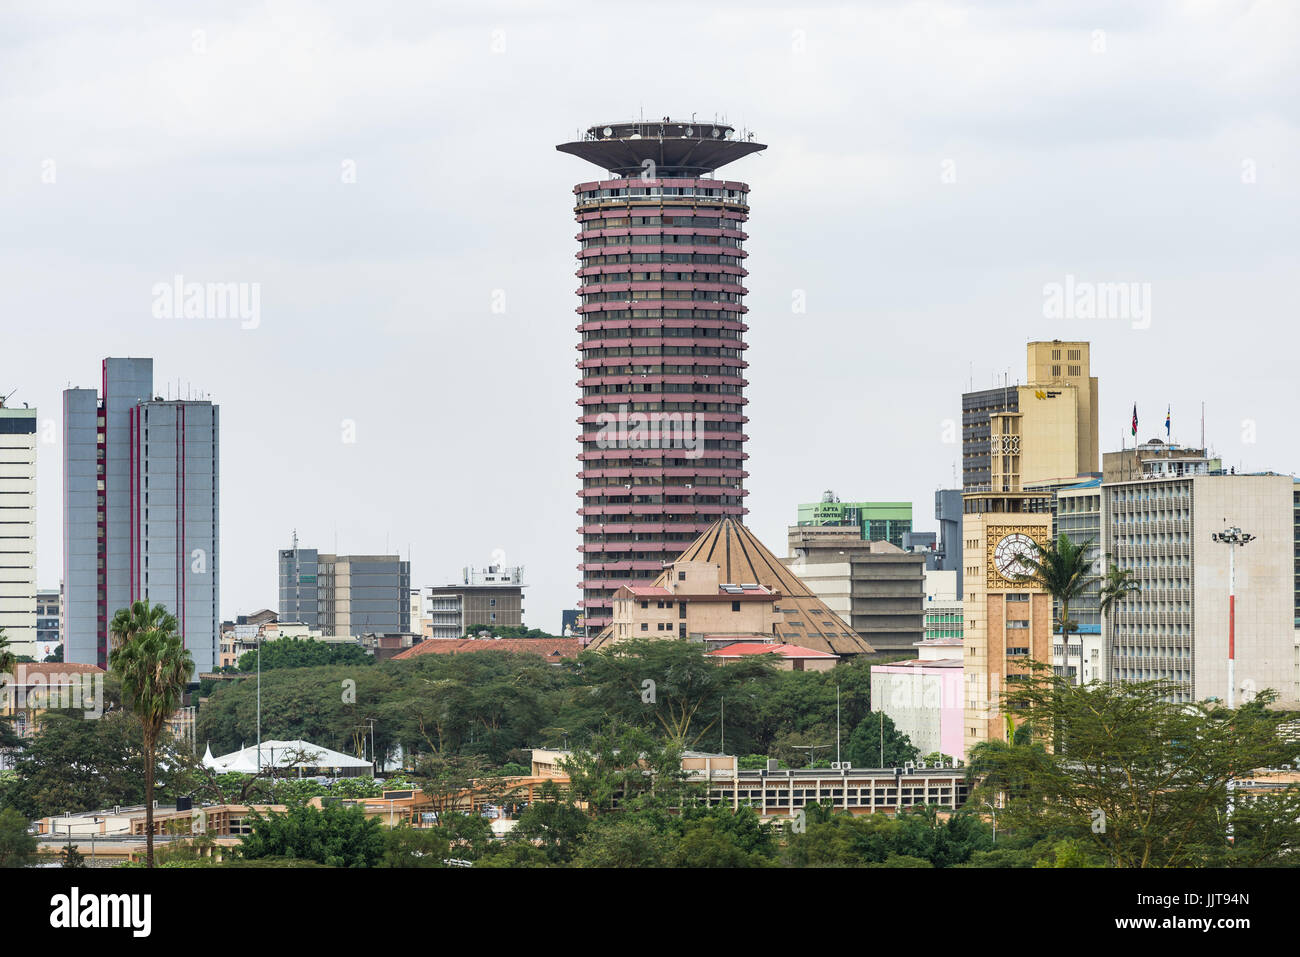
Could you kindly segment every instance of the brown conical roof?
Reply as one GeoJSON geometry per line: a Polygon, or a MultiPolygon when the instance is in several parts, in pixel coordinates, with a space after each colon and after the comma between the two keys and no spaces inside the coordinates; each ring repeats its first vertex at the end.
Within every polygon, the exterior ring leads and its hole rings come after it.
{"type": "MultiPolygon", "coordinates": [[[[736,584],[757,583],[779,592],[778,604],[784,621],[780,634],[782,638],[810,649],[842,655],[871,654],[875,650],[818,597],[739,521],[725,516],[713,524],[678,557],[677,561],[711,562],[720,566],[720,580],[736,584]],[[796,622],[800,627],[790,628],[796,622]]],[[[662,587],[668,584],[669,574],[666,569],[653,583],[662,587]]],[[[590,644],[594,649],[605,643],[607,629],[590,644]]]]}

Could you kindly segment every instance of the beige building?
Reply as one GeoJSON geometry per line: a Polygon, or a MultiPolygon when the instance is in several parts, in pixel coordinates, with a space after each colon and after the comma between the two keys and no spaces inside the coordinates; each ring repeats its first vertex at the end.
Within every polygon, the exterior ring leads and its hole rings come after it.
{"type": "Polygon", "coordinates": [[[777,636],[782,619],[777,609],[779,596],[771,590],[755,583],[734,584],[722,581],[720,565],[711,562],[679,561],[668,566],[664,584],[647,586],[625,585],[616,590],[613,597],[612,630],[611,640],[615,642],[636,638],[664,638],[668,637],[738,641],[755,637],[770,640],[777,636]]]}
{"type": "Polygon", "coordinates": [[[1052,603],[1049,595],[1014,579],[1022,570],[1017,560],[1030,546],[1030,540],[1043,544],[1051,541],[1052,523],[1048,498],[1030,493],[979,493],[964,496],[963,535],[964,589],[963,664],[965,692],[964,751],[968,755],[974,745],[986,740],[1004,740],[1007,733],[1001,695],[1029,674],[1028,660],[1051,663],[1052,603]]]}
{"type": "Polygon", "coordinates": [[[1098,380],[1091,375],[1089,342],[1052,340],[1028,343],[1027,350],[1028,397],[1022,391],[1021,408],[1026,413],[1026,427],[1022,434],[1029,453],[1021,481],[1033,481],[1055,477],[1069,477],[1097,472],[1099,468],[1098,401],[1098,380]],[[1050,424],[1057,421],[1063,425],[1072,421],[1073,426],[1068,435],[1054,431],[1050,424]],[[1074,404],[1074,415],[1055,407],[1067,402],[1074,404]]]}
{"type": "Polygon", "coordinates": [[[669,637],[720,640],[732,635],[734,640],[755,636],[838,655],[870,654],[873,647],[766,548],[742,523],[727,517],[716,522],[649,586],[634,586],[647,591],[644,595],[627,586],[614,594],[613,620],[590,644],[592,649],[633,637],[669,637]]]}
{"type": "Polygon", "coordinates": [[[522,627],[524,618],[522,568],[514,567],[507,568],[493,565],[483,569],[467,567],[463,570],[462,583],[428,588],[428,616],[421,624],[421,633],[432,639],[459,639],[475,628],[522,627]]]}
{"type": "Polygon", "coordinates": [[[1129,481],[1161,477],[1180,477],[1193,474],[1208,474],[1222,469],[1221,459],[1210,457],[1205,449],[1192,449],[1164,442],[1157,438],[1153,438],[1134,448],[1104,453],[1102,457],[1102,480],[1106,483],[1129,481]]]}

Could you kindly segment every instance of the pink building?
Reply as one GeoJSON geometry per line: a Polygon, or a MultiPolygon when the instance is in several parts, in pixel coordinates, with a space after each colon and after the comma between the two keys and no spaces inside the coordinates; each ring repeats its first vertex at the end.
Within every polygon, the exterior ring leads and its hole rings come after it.
{"type": "Polygon", "coordinates": [[[592,126],[580,140],[556,146],[609,172],[614,178],[575,185],[578,250],[580,431],[581,601],[589,636],[611,623],[613,591],[624,585],[648,584],[720,516],[744,516],[745,332],[744,242],[749,186],[711,177],[718,168],[765,147],[725,124],[664,119],[592,126]]]}
{"type": "Polygon", "coordinates": [[[963,678],[962,641],[958,638],[943,638],[913,643],[919,650],[919,657],[914,660],[871,666],[872,708],[888,715],[900,732],[906,734],[923,756],[936,752],[965,761],[963,727],[963,678]]]}

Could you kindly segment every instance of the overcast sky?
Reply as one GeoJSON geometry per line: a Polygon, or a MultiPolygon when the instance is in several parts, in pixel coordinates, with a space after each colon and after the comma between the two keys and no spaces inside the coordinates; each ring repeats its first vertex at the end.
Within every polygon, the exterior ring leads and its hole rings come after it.
{"type": "MultiPolygon", "coordinates": [[[[551,630],[578,599],[574,184],[602,174],[553,147],[591,124],[636,117],[724,118],[752,129],[769,148],[726,169],[750,184],[748,524],[780,555],[797,504],[832,488],[844,499],[912,499],[918,528],[933,529],[933,490],[952,485],[961,447],[945,442],[945,420],[960,421],[960,392],[1024,377],[1026,339],[1088,338],[1100,386],[1103,451],[1118,448],[1136,401],[1143,438],[1160,435],[1171,404],[1174,440],[1197,442],[1202,399],[1209,442],[1230,465],[1294,473],[1300,458],[1297,308],[1300,3],[1023,2],[880,4],[799,9],[775,3],[162,3],[141,2],[128,18],[104,3],[10,2],[0,20],[0,281],[4,312],[0,388],[58,424],[65,386],[97,386],[103,356],[153,356],[158,390],[204,390],[221,405],[222,616],[276,606],[275,550],[299,539],[324,551],[411,553],[413,585],[441,584],[496,558],[527,567],[526,623],[551,630]],[[155,318],[153,288],[179,274],[187,281],[260,283],[260,320],[155,318]],[[1046,318],[1044,285],[1074,281],[1149,284],[1150,321],[1046,318]]],[[[61,444],[40,446],[38,582],[53,588],[61,575],[61,444]]]]}

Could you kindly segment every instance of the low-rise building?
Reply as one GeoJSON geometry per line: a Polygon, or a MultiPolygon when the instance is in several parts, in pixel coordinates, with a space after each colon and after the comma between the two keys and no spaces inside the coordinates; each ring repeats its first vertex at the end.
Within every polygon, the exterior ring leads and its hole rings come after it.
{"type": "MultiPolygon", "coordinates": [[[[783,643],[763,642],[726,641],[722,645],[712,648],[707,654],[725,664],[737,662],[748,658],[765,655],[776,655],[779,659],[776,668],[786,671],[829,671],[840,661],[838,655],[783,643]]],[[[705,636],[705,643],[715,642],[718,636],[705,636]]]]}
{"type": "Polygon", "coordinates": [[[742,523],[728,517],[717,521],[649,586],[634,586],[651,591],[634,593],[630,587],[615,593],[613,620],[590,644],[593,649],[634,637],[669,637],[704,640],[705,636],[738,640],[778,641],[842,656],[871,653],[874,649],[792,571],[780,562],[742,523]]]}
{"type": "Polygon", "coordinates": [[[523,568],[490,565],[485,568],[466,567],[462,571],[462,583],[428,588],[429,637],[436,640],[461,639],[474,627],[518,627],[523,625],[523,568]]]}
{"type": "Polygon", "coordinates": [[[430,654],[448,655],[489,651],[503,651],[513,653],[533,654],[544,658],[548,663],[557,665],[565,659],[576,658],[583,649],[582,639],[577,637],[561,638],[494,638],[427,639],[395,654],[392,660],[408,660],[430,654]]]}
{"type": "Polygon", "coordinates": [[[871,666],[871,699],[874,710],[883,712],[923,755],[938,753],[961,760],[965,759],[963,720],[964,712],[962,639],[949,637],[917,642],[918,657],[914,660],[871,666]]]}

